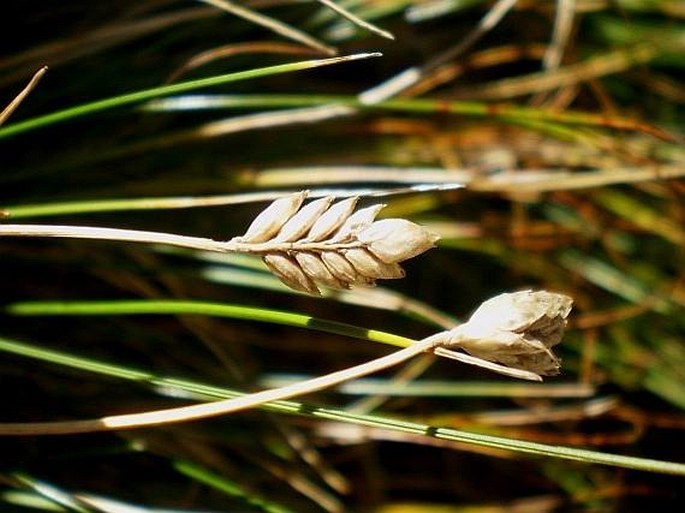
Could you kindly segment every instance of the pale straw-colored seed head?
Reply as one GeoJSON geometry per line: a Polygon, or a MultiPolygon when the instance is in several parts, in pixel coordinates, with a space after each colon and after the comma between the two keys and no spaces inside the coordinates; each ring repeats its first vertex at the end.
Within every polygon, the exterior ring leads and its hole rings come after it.
{"type": "Polygon", "coordinates": [[[472,315],[467,322],[449,331],[449,341],[444,347],[459,347],[475,357],[543,375],[553,375],[559,372],[559,360],[550,349],[561,341],[573,300],[566,295],[544,291],[526,291],[502,294],[483,303],[472,315]]]}
{"type": "Polygon", "coordinates": [[[302,206],[307,194],[303,191],[276,200],[257,216],[243,236],[234,238],[232,242],[239,245],[241,251],[261,254],[268,268],[290,288],[318,295],[317,284],[335,288],[348,288],[353,285],[374,286],[377,279],[401,279],[405,274],[399,263],[433,247],[438,237],[423,227],[402,219],[374,220],[384,205],[374,205],[355,211],[359,198],[351,197],[335,202],[333,197],[320,198],[302,206]]]}
{"type": "Polygon", "coordinates": [[[359,274],[353,266],[340,252],[332,251],[323,251],[321,255],[322,260],[334,276],[344,283],[354,283],[359,274]]]}
{"type": "Polygon", "coordinates": [[[366,245],[371,252],[382,261],[390,264],[400,262],[414,257],[434,247],[440,236],[422,226],[404,219],[385,219],[374,222],[368,227],[357,234],[357,239],[366,245]]]}

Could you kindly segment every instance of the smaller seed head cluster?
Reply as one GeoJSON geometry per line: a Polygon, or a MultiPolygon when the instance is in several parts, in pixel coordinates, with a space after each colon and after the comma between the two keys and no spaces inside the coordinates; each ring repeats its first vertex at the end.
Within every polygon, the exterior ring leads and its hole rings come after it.
{"type": "Polygon", "coordinates": [[[568,296],[543,290],[537,291],[526,290],[517,292],[500,294],[486,301],[479,306],[466,323],[458,326],[448,332],[448,342],[445,347],[459,347],[473,356],[513,368],[529,371],[541,375],[554,375],[559,373],[560,361],[551,349],[561,341],[574,300],[568,296]]]}

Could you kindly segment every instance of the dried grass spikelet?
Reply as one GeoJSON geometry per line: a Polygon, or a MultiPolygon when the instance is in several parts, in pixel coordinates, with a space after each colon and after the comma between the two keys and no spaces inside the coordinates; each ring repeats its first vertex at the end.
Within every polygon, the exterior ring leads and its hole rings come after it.
{"type": "Polygon", "coordinates": [[[374,205],[354,211],[360,198],[351,197],[334,203],[334,197],[319,198],[303,206],[307,193],[303,191],[276,200],[257,216],[242,236],[234,238],[231,242],[240,246],[240,251],[261,254],[267,267],[290,288],[313,294],[319,293],[317,284],[335,288],[348,288],[355,285],[372,286],[377,279],[396,279],[404,277],[405,273],[399,263],[422,253],[434,246],[439,237],[418,224],[402,219],[374,220],[384,205],[374,205]]]}
{"type": "Polygon", "coordinates": [[[271,253],[263,256],[263,260],[270,271],[280,279],[283,283],[296,290],[312,294],[319,294],[319,291],[314,282],[305,272],[298,262],[288,255],[281,253],[271,253]]]}
{"type": "Polygon", "coordinates": [[[373,223],[368,227],[358,233],[357,237],[362,243],[366,244],[370,252],[383,262],[391,264],[403,261],[414,257],[433,247],[438,237],[421,226],[403,219],[385,219],[373,223]]]}
{"type": "Polygon", "coordinates": [[[550,349],[561,341],[573,300],[566,295],[544,291],[526,291],[501,294],[484,302],[472,315],[467,322],[449,331],[448,341],[443,347],[450,348],[459,347],[473,356],[513,368],[525,370],[541,375],[554,375],[559,373],[560,362],[550,349]]]}
{"type": "Polygon", "coordinates": [[[291,218],[298,210],[306,197],[307,193],[303,191],[298,193],[277,199],[257,216],[250,225],[244,235],[238,238],[241,242],[259,243],[267,241],[271,239],[279,233],[283,226],[284,222],[291,218]]]}

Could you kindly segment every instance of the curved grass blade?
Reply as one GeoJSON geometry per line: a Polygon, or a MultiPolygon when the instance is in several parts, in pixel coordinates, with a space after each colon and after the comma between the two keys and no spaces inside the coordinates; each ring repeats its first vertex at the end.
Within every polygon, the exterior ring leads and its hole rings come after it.
{"type": "Polygon", "coordinates": [[[381,53],[360,53],[346,56],[303,61],[260,68],[178,83],[144,90],[83,104],[9,125],[0,129],[0,139],[7,138],[25,132],[79,117],[152,99],[202,88],[244,80],[304,70],[339,63],[381,56],[381,53]]]}

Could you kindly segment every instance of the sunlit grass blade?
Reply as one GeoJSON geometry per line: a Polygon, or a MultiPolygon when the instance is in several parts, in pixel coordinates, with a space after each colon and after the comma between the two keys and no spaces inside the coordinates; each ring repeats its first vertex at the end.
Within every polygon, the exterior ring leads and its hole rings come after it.
{"type": "Polygon", "coordinates": [[[89,509],[79,502],[74,495],[52,484],[34,477],[25,473],[20,472],[16,472],[11,475],[12,479],[16,481],[21,485],[30,490],[39,496],[63,508],[67,511],[72,511],[78,513],[88,513],[89,509]]]}
{"type": "MultiPolygon", "coordinates": [[[[343,7],[342,2],[337,3],[332,0],[316,0],[319,2],[359,27],[370,31],[387,39],[395,40],[395,38],[393,34],[371,23],[360,17],[343,7]]],[[[335,34],[335,27],[329,30],[329,34],[335,34]]],[[[395,3],[390,1],[389,5],[393,5],[395,3]]]]}
{"type": "Polygon", "coordinates": [[[70,510],[34,492],[24,490],[8,489],[0,493],[0,502],[5,503],[11,506],[19,507],[27,509],[48,512],[53,512],[62,513],[70,510]]]}
{"type": "MultiPolygon", "coordinates": [[[[470,382],[451,380],[437,380],[423,379],[407,382],[397,382],[384,378],[371,378],[358,379],[341,385],[337,388],[337,393],[352,395],[369,395],[380,394],[396,397],[443,397],[447,398],[462,397],[512,397],[583,398],[592,397],[596,388],[590,385],[571,383],[555,383],[533,384],[513,382],[508,383],[476,381],[470,382]]],[[[297,374],[269,374],[259,381],[264,388],[278,387],[306,379],[311,379],[311,375],[297,374]]]]}
{"type": "Polygon", "coordinates": [[[404,337],[376,330],[362,328],[349,324],[324,320],[301,314],[276,310],[232,304],[225,304],[196,301],[154,300],[141,300],[119,301],[109,301],[63,302],[35,302],[15,303],[4,308],[7,313],[23,316],[48,315],[52,316],[95,315],[203,315],[248,320],[278,324],[326,332],[401,347],[408,347],[414,341],[404,337]]]}
{"type": "MultiPolygon", "coordinates": [[[[76,201],[66,201],[31,204],[3,205],[3,215],[15,219],[22,219],[111,212],[201,208],[245,204],[272,201],[301,189],[302,181],[286,180],[281,172],[294,170],[264,170],[264,172],[251,173],[248,180],[261,188],[272,182],[274,187],[297,185],[296,190],[262,190],[251,192],[228,194],[188,196],[144,197],[129,197],[76,201]]],[[[309,188],[308,198],[331,196],[342,198],[355,196],[374,198],[381,198],[415,193],[457,189],[462,184],[444,183],[455,178],[453,173],[438,169],[432,170],[427,169],[414,174],[408,173],[401,168],[388,168],[399,183],[430,182],[392,188],[378,187],[359,187],[309,188]],[[406,179],[400,179],[404,173],[406,179]]],[[[301,172],[311,174],[313,168],[303,168],[301,172]]],[[[349,180],[350,185],[360,180],[349,180]]],[[[367,176],[370,168],[366,168],[367,176]]]]}
{"type": "MultiPolygon", "coordinates": [[[[401,15],[406,3],[412,0],[395,0],[390,2],[366,2],[366,6],[356,9],[355,14],[363,19],[368,23],[377,20],[395,15],[401,15]]],[[[323,34],[327,40],[340,42],[351,40],[361,32],[349,23],[340,20],[325,26],[323,34]]],[[[314,25],[318,26],[323,25],[324,18],[322,16],[317,20],[312,20],[314,25]]]]}
{"type": "Polygon", "coordinates": [[[38,217],[49,217],[67,215],[72,215],[140,210],[157,210],[195,208],[217,206],[221,206],[273,200],[289,193],[263,192],[208,196],[147,197],[133,198],[119,198],[96,200],[72,201],[49,203],[14,205],[6,206],[4,209],[8,216],[14,219],[22,219],[38,217]]]}
{"type": "Polygon", "coordinates": [[[256,78],[309,69],[346,62],[380,56],[380,53],[361,53],[345,56],[296,62],[249,70],[173,84],[135,92],[88,103],[19,122],[0,128],[0,139],[8,137],[39,128],[79,117],[161,97],[207,87],[256,78]]]}
{"type": "MultiPolygon", "coordinates": [[[[160,246],[154,249],[159,253],[180,257],[198,262],[200,267],[190,271],[192,275],[210,282],[225,285],[271,291],[291,295],[305,295],[289,288],[267,271],[259,259],[249,255],[195,251],[188,251],[177,248],[160,246]]],[[[460,322],[456,317],[427,303],[386,287],[379,286],[371,288],[343,290],[322,288],[322,297],[332,301],[371,308],[393,311],[431,326],[451,329],[460,322]]]]}

